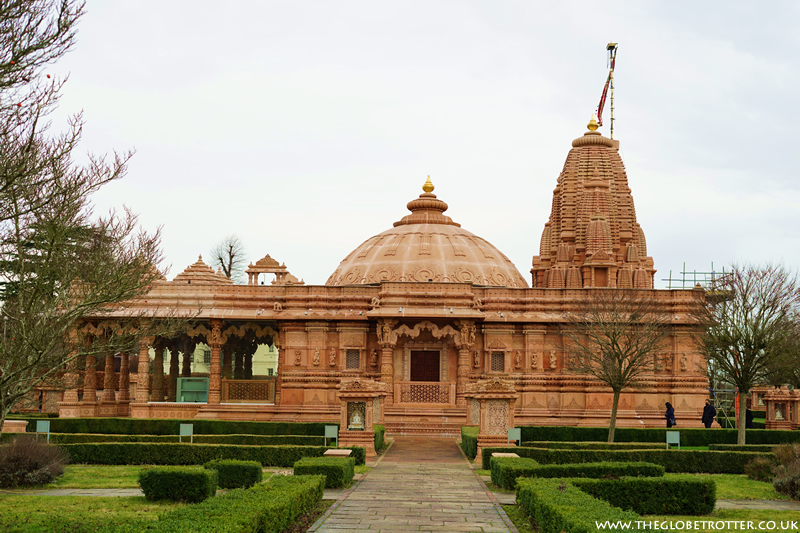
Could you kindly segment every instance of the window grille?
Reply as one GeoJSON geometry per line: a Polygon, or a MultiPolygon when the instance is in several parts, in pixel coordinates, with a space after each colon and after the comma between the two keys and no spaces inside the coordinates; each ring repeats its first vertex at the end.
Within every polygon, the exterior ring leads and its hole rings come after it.
{"type": "Polygon", "coordinates": [[[505,356],[504,352],[491,352],[491,372],[505,372],[505,356]]]}
{"type": "Polygon", "coordinates": [[[360,350],[350,349],[346,351],[346,369],[360,369],[360,350]]]}
{"type": "Polygon", "coordinates": [[[206,364],[210,364],[211,362],[211,350],[208,348],[204,348],[203,351],[203,363],[206,364]]]}

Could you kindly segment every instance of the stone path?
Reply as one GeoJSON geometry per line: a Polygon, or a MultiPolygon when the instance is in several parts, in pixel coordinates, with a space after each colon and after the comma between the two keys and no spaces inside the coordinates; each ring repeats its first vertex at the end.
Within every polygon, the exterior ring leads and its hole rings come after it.
{"type": "Polygon", "coordinates": [[[309,529],[309,533],[399,532],[456,532],[517,533],[516,529],[505,514],[495,498],[477,477],[453,439],[444,439],[424,437],[396,437],[390,449],[365,478],[347,492],[309,529]]]}

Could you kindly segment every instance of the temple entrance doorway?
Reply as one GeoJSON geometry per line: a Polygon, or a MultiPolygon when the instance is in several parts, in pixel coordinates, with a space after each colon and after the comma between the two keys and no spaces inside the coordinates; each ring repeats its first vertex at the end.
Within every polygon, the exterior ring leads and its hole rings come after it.
{"type": "Polygon", "coordinates": [[[436,351],[414,351],[412,350],[410,354],[411,358],[410,375],[412,382],[440,382],[440,352],[436,351]]]}

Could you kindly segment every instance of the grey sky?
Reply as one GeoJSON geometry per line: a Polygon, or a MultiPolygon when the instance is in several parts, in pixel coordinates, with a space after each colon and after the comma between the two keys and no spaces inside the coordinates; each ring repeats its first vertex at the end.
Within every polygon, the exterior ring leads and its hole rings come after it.
{"type": "Polygon", "coordinates": [[[83,109],[87,123],[82,149],[98,153],[136,148],[128,176],[95,195],[99,211],[126,203],[149,229],[163,225],[163,247],[172,278],[227,234],[238,234],[253,261],[268,253],[308,283],[322,284],[351,249],[408,213],[404,205],[419,194],[428,173],[439,197],[450,204],[447,214],[506,253],[526,278],[550,209],[552,191],[573,139],[581,135],[597,104],[607,72],[605,46],[609,39],[620,43],[616,75],[616,127],[636,207],[660,280],[682,268],[705,270],[739,261],[781,261],[794,269],[800,262],[800,201],[793,137],[800,114],[800,44],[798,4],[790,2],[467,2],[248,2],[174,1],[89,2],[74,50],[50,70],[57,75],[70,74],[55,121],[56,130],[66,114],[83,109]]]}

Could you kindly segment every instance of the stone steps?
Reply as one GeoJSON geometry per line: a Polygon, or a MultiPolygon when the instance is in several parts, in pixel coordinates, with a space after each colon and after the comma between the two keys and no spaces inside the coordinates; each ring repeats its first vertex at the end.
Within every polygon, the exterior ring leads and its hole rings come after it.
{"type": "Polygon", "coordinates": [[[427,435],[443,437],[458,437],[462,426],[466,424],[466,414],[464,408],[448,407],[426,407],[404,407],[400,409],[391,407],[387,408],[384,414],[386,433],[390,435],[407,435],[412,436],[427,435]]]}

